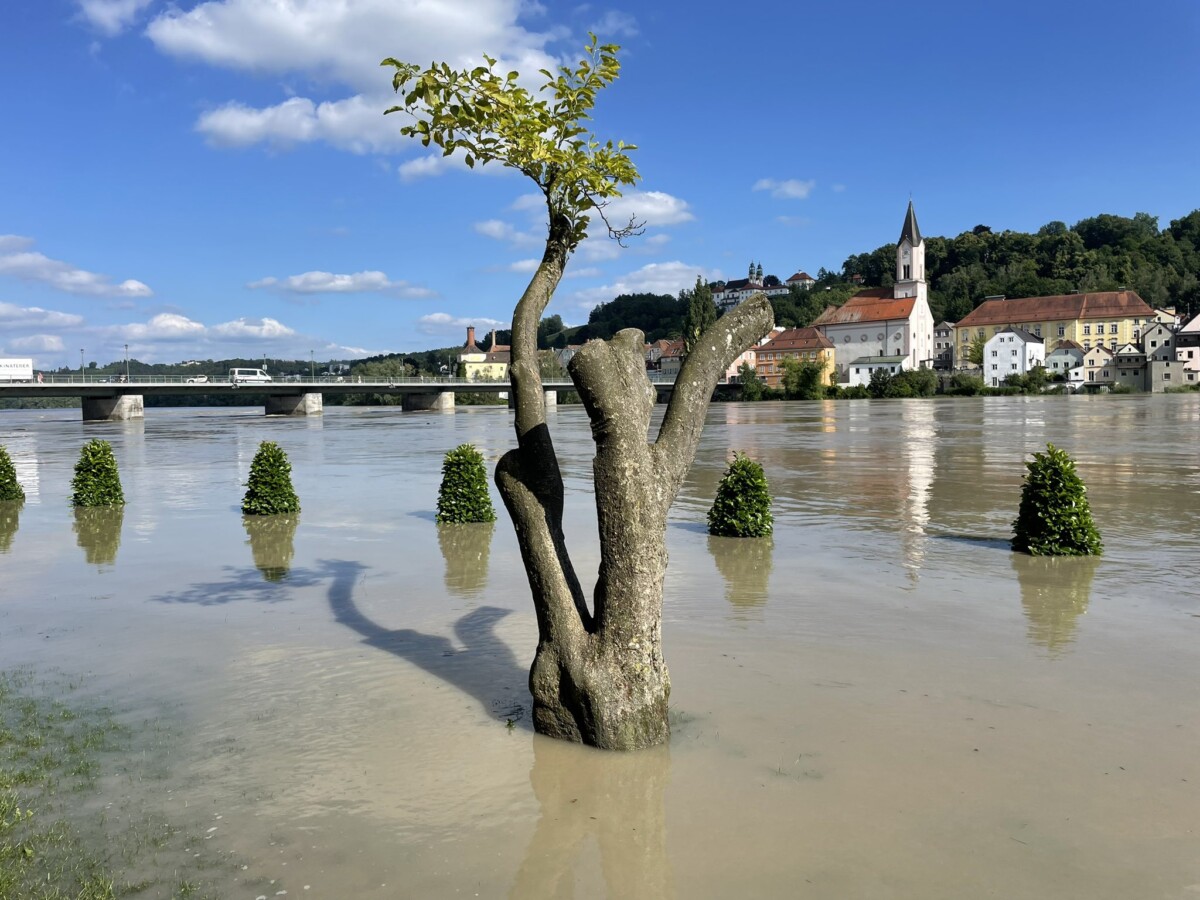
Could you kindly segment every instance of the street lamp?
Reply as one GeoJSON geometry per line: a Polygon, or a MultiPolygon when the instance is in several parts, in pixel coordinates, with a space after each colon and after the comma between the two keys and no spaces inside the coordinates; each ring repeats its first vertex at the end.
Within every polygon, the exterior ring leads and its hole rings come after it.
{"type": "Polygon", "coordinates": [[[130,373],[129,364],[129,359],[128,346],[127,342],[124,346],[125,354],[125,379],[127,383],[129,380],[130,373]]]}
{"type": "Polygon", "coordinates": [[[81,368],[81,381],[85,379],[84,368],[84,348],[80,349],[81,368]]]}
{"type": "Polygon", "coordinates": [[[315,360],[314,351],[310,349],[310,380],[315,381],[315,360]]]}

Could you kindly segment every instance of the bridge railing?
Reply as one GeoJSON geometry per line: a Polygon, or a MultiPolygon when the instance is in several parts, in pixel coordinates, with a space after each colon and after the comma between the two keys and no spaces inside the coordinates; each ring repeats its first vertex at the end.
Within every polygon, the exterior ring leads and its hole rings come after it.
{"type": "MultiPolygon", "coordinates": [[[[367,388],[375,386],[430,385],[464,386],[471,385],[490,386],[510,384],[507,379],[492,381],[476,381],[456,376],[414,376],[398,378],[378,378],[366,380],[359,376],[340,376],[324,375],[318,376],[285,375],[273,376],[270,382],[238,382],[241,388],[265,388],[294,385],[341,385],[360,384],[367,388]]],[[[140,384],[157,386],[176,384],[190,388],[206,385],[231,386],[230,378],[195,375],[134,375],[94,373],[39,373],[28,384],[100,386],[114,384],[135,386],[140,384]]],[[[675,374],[648,373],[651,383],[672,384],[675,379],[675,374]]],[[[570,380],[556,381],[544,379],[547,384],[563,384],[570,380]]],[[[17,384],[13,381],[0,381],[0,384],[17,384]]]]}

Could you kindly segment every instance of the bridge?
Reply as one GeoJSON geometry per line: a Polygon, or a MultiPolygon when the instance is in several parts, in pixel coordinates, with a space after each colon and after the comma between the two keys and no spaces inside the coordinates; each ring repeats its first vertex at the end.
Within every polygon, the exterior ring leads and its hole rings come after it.
{"type": "MultiPolygon", "coordinates": [[[[145,396],[196,397],[222,395],[251,395],[264,397],[264,414],[283,416],[322,415],[325,395],[372,394],[400,395],[404,410],[453,410],[457,393],[511,393],[510,381],[470,381],[460,378],[435,376],[364,380],[354,376],[285,376],[267,383],[234,382],[200,376],[142,376],[42,374],[40,378],[25,382],[0,382],[0,399],[80,397],[83,421],[120,421],[144,417],[145,396]]],[[[558,392],[576,389],[569,380],[543,382],[545,404],[556,405],[558,392]]],[[[674,375],[649,378],[661,399],[673,391],[674,375]]]]}

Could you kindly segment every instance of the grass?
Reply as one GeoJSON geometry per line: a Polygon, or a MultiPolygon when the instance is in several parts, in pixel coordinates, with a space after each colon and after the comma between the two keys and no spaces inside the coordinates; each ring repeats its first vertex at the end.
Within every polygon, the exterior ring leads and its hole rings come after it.
{"type": "Polygon", "coordinates": [[[229,863],[216,853],[205,863],[182,852],[198,840],[140,809],[132,809],[127,795],[105,805],[104,779],[114,774],[130,775],[131,745],[146,733],[162,741],[161,731],[149,723],[143,734],[119,723],[112,710],[79,702],[67,705],[55,696],[75,692],[80,682],[39,683],[29,671],[0,673],[0,900],[114,900],[125,897],[209,898],[217,896],[188,869],[229,863]]]}

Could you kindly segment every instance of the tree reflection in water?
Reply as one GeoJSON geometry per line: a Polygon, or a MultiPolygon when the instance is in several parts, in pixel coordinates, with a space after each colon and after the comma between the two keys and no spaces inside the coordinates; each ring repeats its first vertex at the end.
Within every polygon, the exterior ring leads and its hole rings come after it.
{"type": "Polygon", "coordinates": [[[4,553],[9,551],[16,533],[19,528],[19,517],[24,501],[17,500],[0,502],[0,553],[4,553]]]}
{"type": "Polygon", "coordinates": [[[1078,617],[1087,612],[1094,575],[1101,561],[1099,557],[1035,557],[1020,553],[1012,553],[1012,562],[1020,584],[1023,606],[1028,622],[1028,635],[1031,642],[1050,651],[1051,655],[1059,655],[1074,641],[1078,617]]]}
{"type": "Polygon", "coordinates": [[[438,525],[438,543],[445,562],[445,585],[448,591],[462,598],[469,598],[479,594],[487,584],[490,547],[495,527],[493,523],[456,523],[438,525]]]}
{"type": "Polygon", "coordinates": [[[266,581],[277,583],[287,579],[294,556],[294,539],[299,519],[297,515],[282,514],[267,516],[243,516],[243,524],[246,531],[254,562],[266,581]]]}
{"type": "Polygon", "coordinates": [[[709,535],[708,548],[726,583],[726,599],[738,610],[744,611],[766,605],[769,594],[769,581],[773,566],[773,542],[770,537],[760,538],[719,537],[709,535]]]}
{"type": "Polygon", "coordinates": [[[529,846],[509,895],[513,898],[573,896],[576,865],[588,837],[597,840],[608,897],[674,898],[673,874],[667,852],[664,792],[669,779],[670,751],[667,745],[629,753],[600,751],[534,735],[533,740],[534,762],[529,778],[540,807],[540,815],[529,846]]]}
{"type": "Polygon", "coordinates": [[[91,564],[100,565],[112,565],[115,561],[120,544],[124,513],[124,506],[91,508],[77,507],[73,510],[75,518],[73,529],[76,535],[77,545],[85,551],[86,561],[91,564]]]}

